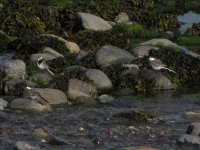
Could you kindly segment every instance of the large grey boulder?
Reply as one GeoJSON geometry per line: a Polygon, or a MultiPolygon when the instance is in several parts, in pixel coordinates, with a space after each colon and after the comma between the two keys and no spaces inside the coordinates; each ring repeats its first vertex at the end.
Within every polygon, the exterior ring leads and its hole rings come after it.
{"type": "Polygon", "coordinates": [[[97,52],[95,57],[97,65],[102,66],[108,66],[118,64],[130,63],[131,61],[135,59],[135,57],[129,52],[120,48],[114,46],[108,45],[104,45],[104,46],[100,48],[97,52]]]}
{"type": "Polygon", "coordinates": [[[175,89],[176,87],[176,86],[172,84],[170,80],[160,72],[159,71],[144,69],[142,72],[142,78],[150,80],[154,80],[154,83],[155,81],[153,88],[152,86],[150,90],[164,90],[175,89]]]}
{"type": "Polygon", "coordinates": [[[1,98],[0,99],[0,112],[2,109],[3,111],[5,107],[6,108],[8,104],[8,102],[1,98]]]}
{"type": "Polygon", "coordinates": [[[145,46],[140,46],[135,48],[131,50],[131,52],[134,56],[142,58],[145,56],[149,56],[149,54],[150,50],[154,49],[152,50],[158,50],[159,48],[153,46],[143,45],[145,46]]]}
{"type": "Polygon", "coordinates": [[[29,96],[33,93],[36,93],[43,99],[47,101],[49,101],[47,102],[51,105],[55,105],[59,104],[68,103],[67,97],[65,93],[61,91],[56,89],[44,88],[33,88],[30,90],[24,90],[23,95],[24,97],[29,98],[31,97],[29,96]]]}
{"type": "Polygon", "coordinates": [[[24,78],[26,74],[26,65],[23,61],[23,60],[18,59],[14,59],[12,60],[6,60],[1,63],[0,64],[0,70],[1,68],[4,72],[7,77],[8,75],[14,77],[24,78]]]}
{"type": "Polygon", "coordinates": [[[69,99],[73,101],[74,99],[75,101],[78,100],[82,99],[85,100],[94,100],[92,99],[96,98],[97,91],[95,87],[92,85],[83,81],[76,79],[70,79],[69,82],[67,94],[69,99]]]}
{"type": "Polygon", "coordinates": [[[93,82],[97,88],[98,89],[108,89],[112,88],[112,84],[110,80],[105,73],[100,70],[96,69],[87,69],[86,74],[86,75],[89,79],[93,81],[93,82]]]}
{"type": "Polygon", "coordinates": [[[112,29],[112,26],[106,21],[101,18],[96,16],[89,13],[86,13],[80,12],[79,11],[78,16],[81,18],[83,27],[86,29],[88,29],[96,31],[104,31],[112,29]]]}
{"type": "Polygon", "coordinates": [[[16,98],[18,99],[14,99],[11,103],[11,105],[10,105],[12,109],[27,110],[25,111],[39,112],[50,111],[53,109],[49,106],[51,105],[43,105],[37,102],[30,99],[24,98],[16,98]]]}

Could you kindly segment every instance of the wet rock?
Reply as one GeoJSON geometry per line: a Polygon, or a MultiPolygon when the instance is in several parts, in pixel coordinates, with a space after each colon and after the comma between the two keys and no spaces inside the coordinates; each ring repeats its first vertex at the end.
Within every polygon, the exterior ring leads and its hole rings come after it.
{"type": "Polygon", "coordinates": [[[67,72],[75,71],[73,70],[85,71],[88,69],[83,66],[77,65],[73,65],[68,67],[65,69],[67,72]]]}
{"type": "Polygon", "coordinates": [[[7,53],[1,54],[0,59],[0,66],[4,64],[3,63],[7,60],[8,60],[12,59],[15,55],[14,51],[13,53],[7,53]]]}
{"type": "Polygon", "coordinates": [[[176,88],[175,85],[173,85],[169,79],[161,73],[159,71],[144,69],[146,70],[143,70],[142,74],[142,78],[150,80],[152,80],[154,85],[153,84],[150,88],[149,86],[150,90],[163,90],[174,89],[176,88]]]}
{"type": "Polygon", "coordinates": [[[23,141],[17,141],[15,147],[16,150],[40,150],[40,148],[38,147],[32,146],[34,145],[27,143],[29,142],[23,141]]]}
{"type": "Polygon", "coordinates": [[[90,80],[92,80],[95,85],[97,89],[108,89],[112,88],[112,84],[110,80],[105,73],[100,70],[94,69],[88,69],[87,68],[86,75],[90,80]]]}
{"type": "Polygon", "coordinates": [[[178,140],[178,143],[185,144],[189,144],[200,145],[200,137],[187,134],[183,134],[178,140]]]}
{"type": "Polygon", "coordinates": [[[39,53],[35,54],[32,54],[30,57],[30,58],[32,62],[36,62],[40,56],[41,57],[42,57],[46,60],[52,60],[58,57],[53,55],[52,55],[48,53],[39,53]]]}
{"type": "Polygon", "coordinates": [[[73,101],[78,101],[78,103],[81,102],[87,103],[89,101],[94,100],[94,98],[96,98],[97,91],[95,87],[90,84],[80,80],[76,79],[70,79],[69,82],[67,94],[69,99],[73,101]]]}
{"type": "Polygon", "coordinates": [[[6,60],[2,62],[4,63],[0,63],[0,70],[1,68],[4,72],[7,77],[8,75],[11,76],[15,77],[24,78],[26,74],[26,64],[21,60],[17,59],[13,60],[15,59],[11,60],[6,60]]]}
{"type": "Polygon", "coordinates": [[[39,112],[50,111],[53,109],[49,106],[51,105],[44,105],[37,103],[37,102],[30,99],[24,98],[16,98],[18,99],[14,99],[11,103],[11,107],[12,109],[23,110],[34,112],[39,112]]]}
{"type": "Polygon", "coordinates": [[[109,45],[105,45],[99,49],[96,54],[96,63],[100,66],[108,66],[118,64],[130,63],[130,62],[135,59],[134,58],[130,52],[129,54],[129,52],[117,47],[109,45]]]}
{"type": "Polygon", "coordinates": [[[112,26],[106,21],[101,18],[91,14],[87,13],[85,13],[79,12],[78,15],[81,18],[82,22],[82,26],[86,29],[88,29],[98,31],[104,31],[112,29],[112,26]]]}
{"type": "Polygon", "coordinates": [[[138,78],[140,70],[139,71],[139,66],[135,64],[125,64],[122,66],[127,68],[127,70],[122,71],[120,75],[120,77],[123,77],[128,75],[132,75],[136,78],[138,78]]]}
{"type": "Polygon", "coordinates": [[[8,118],[7,114],[2,111],[0,111],[0,121],[1,123],[7,120],[8,120],[9,116],[8,118]]]}
{"type": "Polygon", "coordinates": [[[129,119],[140,122],[146,122],[157,123],[162,121],[158,118],[154,117],[151,113],[144,111],[145,110],[134,108],[136,109],[127,110],[129,111],[124,111],[114,114],[114,117],[120,117],[124,118],[129,119]]]}
{"type": "Polygon", "coordinates": [[[154,39],[152,39],[148,41],[141,43],[141,45],[145,45],[154,46],[159,47],[157,46],[171,47],[177,47],[177,44],[172,42],[173,41],[167,40],[169,39],[156,38],[154,39]]]}
{"type": "MultiPolygon", "coordinates": [[[[45,84],[46,85],[50,83],[51,80],[52,82],[52,78],[49,74],[43,73],[37,73],[32,76],[36,79],[36,80],[45,84]]],[[[31,85],[31,87],[32,87],[32,86],[31,85]]]]}
{"type": "Polygon", "coordinates": [[[111,96],[106,94],[102,94],[104,95],[100,95],[98,98],[98,101],[101,103],[108,103],[114,101],[114,98],[111,96]]]}
{"type": "Polygon", "coordinates": [[[153,46],[143,45],[145,46],[140,46],[135,48],[131,50],[131,52],[134,56],[142,58],[145,56],[149,56],[149,54],[150,50],[154,49],[152,50],[158,50],[159,48],[153,46]]]}
{"type": "Polygon", "coordinates": [[[66,144],[70,145],[75,146],[75,145],[65,140],[53,135],[47,133],[41,129],[36,129],[33,131],[33,135],[37,138],[39,138],[46,143],[54,145],[68,145],[66,144]]]}
{"type": "Polygon", "coordinates": [[[136,147],[127,147],[120,149],[123,150],[157,150],[155,148],[143,146],[138,146],[136,147]]]}
{"type": "Polygon", "coordinates": [[[195,122],[191,123],[186,132],[188,134],[195,136],[199,136],[200,138],[200,122],[195,122]]]}
{"type": "Polygon", "coordinates": [[[64,56],[55,50],[49,47],[45,47],[43,50],[44,53],[47,53],[51,55],[57,57],[55,58],[60,57],[64,57],[64,56]]]}
{"type": "Polygon", "coordinates": [[[8,104],[8,102],[1,98],[0,99],[0,112],[2,109],[3,111],[5,107],[6,108],[8,104]]]}
{"type": "Polygon", "coordinates": [[[18,78],[14,78],[14,79],[9,80],[5,82],[4,91],[5,94],[8,95],[18,96],[22,94],[23,92],[24,86],[25,88],[25,84],[24,80],[18,78]]]}
{"type": "Polygon", "coordinates": [[[118,23],[130,23],[130,20],[128,14],[126,12],[122,12],[116,17],[115,21],[118,23]]]}
{"type": "Polygon", "coordinates": [[[38,94],[39,96],[40,97],[45,100],[48,101],[49,104],[51,105],[55,105],[59,104],[68,103],[68,101],[65,93],[61,91],[56,89],[44,88],[33,88],[30,90],[24,90],[23,95],[24,97],[28,98],[32,97],[29,95],[33,94],[33,92],[38,94]]]}
{"type": "Polygon", "coordinates": [[[200,113],[196,112],[194,112],[188,111],[190,112],[186,112],[184,115],[185,118],[188,119],[200,119],[200,113]]]}
{"type": "Polygon", "coordinates": [[[80,51],[77,56],[76,60],[78,61],[82,59],[89,54],[87,53],[89,52],[83,51],[85,50],[80,50],[80,51]]]}

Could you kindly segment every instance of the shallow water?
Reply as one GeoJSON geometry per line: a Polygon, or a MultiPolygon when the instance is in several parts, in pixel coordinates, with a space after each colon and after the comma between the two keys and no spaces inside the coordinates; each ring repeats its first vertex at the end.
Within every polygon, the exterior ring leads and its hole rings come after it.
{"type": "Polygon", "coordinates": [[[70,150],[77,149],[119,149],[124,147],[139,146],[148,146],[163,150],[166,149],[178,149],[182,150],[197,149],[200,147],[182,146],[176,144],[178,138],[185,133],[187,128],[190,123],[197,120],[188,120],[183,117],[184,112],[193,111],[198,111],[200,108],[200,89],[194,90],[167,91],[130,96],[117,97],[116,101],[105,104],[100,104],[93,106],[60,106],[63,108],[55,108],[54,112],[40,114],[18,113],[16,111],[8,110],[5,113],[7,120],[1,120],[0,125],[0,140],[1,150],[13,149],[16,141],[21,140],[29,141],[41,147],[41,149],[48,150],[61,150],[66,149],[70,150]],[[141,108],[151,113],[160,118],[165,122],[159,123],[137,122],[127,118],[114,117],[115,114],[126,111],[129,111],[133,108],[141,108]],[[42,143],[39,141],[34,139],[32,135],[32,131],[37,128],[40,128],[47,132],[64,139],[75,145],[55,146],[42,143]],[[137,129],[134,132],[128,129],[129,126],[133,126],[137,129]],[[80,127],[84,127],[84,131],[79,130],[80,127]]]}
{"type": "Polygon", "coordinates": [[[179,30],[181,33],[182,34],[184,34],[188,28],[193,27],[191,26],[195,23],[200,23],[200,14],[198,14],[192,11],[190,11],[188,12],[183,15],[177,16],[178,21],[181,23],[181,26],[179,30]]]}

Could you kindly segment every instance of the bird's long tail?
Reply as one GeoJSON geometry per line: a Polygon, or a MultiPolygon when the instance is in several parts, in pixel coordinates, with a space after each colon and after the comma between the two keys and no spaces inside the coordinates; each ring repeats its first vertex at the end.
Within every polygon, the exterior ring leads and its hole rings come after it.
{"type": "Polygon", "coordinates": [[[55,76],[54,73],[47,68],[47,71],[54,76],[55,76]]]}
{"type": "Polygon", "coordinates": [[[176,74],[176,72],[166,67],[162,67],[162,69],[165,69],[176,74]]]}

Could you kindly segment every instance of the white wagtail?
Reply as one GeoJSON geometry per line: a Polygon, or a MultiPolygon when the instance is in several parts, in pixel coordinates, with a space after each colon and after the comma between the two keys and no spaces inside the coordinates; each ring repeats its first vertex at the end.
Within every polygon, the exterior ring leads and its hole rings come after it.
{"type": "Polygon", "coordinates": [[[39,57],[37,61],[37,63],[38,67],[42,70],[46,69],[48,72],[54,76],[54,73],[51,71],[49,70],[51,69],[55,70],[54,69],[49,67],[49,66],[46,62],[43,57],[39,57]]]}
{"type": "Polygon", "coordinates": [[[165,63],[164,65],[163,62],[159,59],[151,57],[149,57],[149,63],[152,68],[156,70],[158,70],[165,69],[171,72],[176,73],[176,72],[166,67],[165,63]]]}
{"type": "Polygon", "coordinates": [[[35,90],[28,86],[26,88],[28,91],[28,95],[29,97],[27,98],[31,98],[30,99],[38,102],[43,105],[45,105],[49,104],[49,102],[41,97],[39,93],[35,90]]]}

